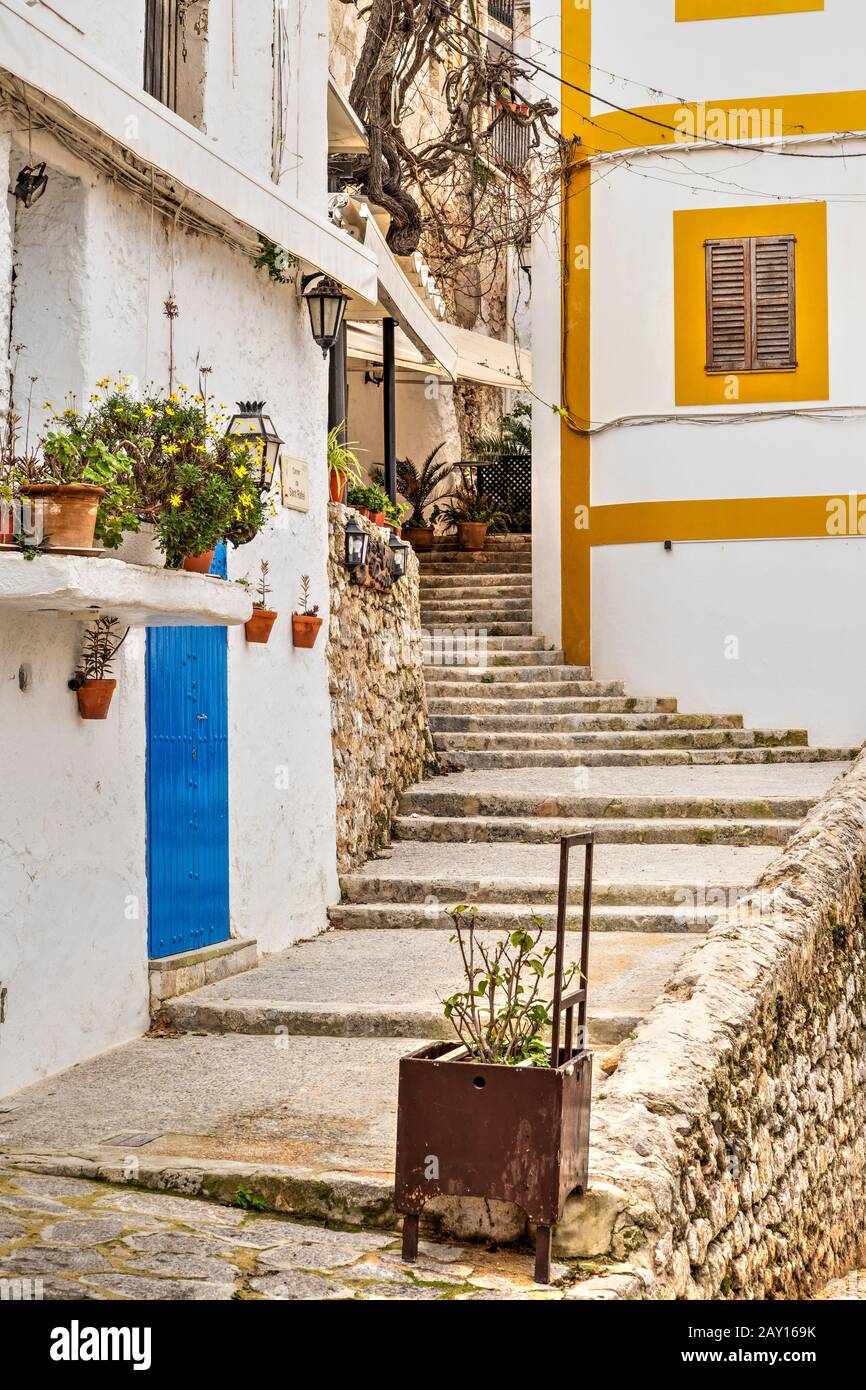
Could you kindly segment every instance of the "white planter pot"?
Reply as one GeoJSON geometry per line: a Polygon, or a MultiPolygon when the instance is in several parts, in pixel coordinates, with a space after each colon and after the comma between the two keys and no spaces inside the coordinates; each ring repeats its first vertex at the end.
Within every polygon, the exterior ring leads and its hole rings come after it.
{"type": "Polygon", "coordinates": [[[118,559],[129,564],[160,568],[164,568],[166,559],[165,554],[158,545],[155,525],[151,523],[142,523],[140,530],[136,533],[126,533],[118,550],[106,552],[109,557],[118,559]]]}

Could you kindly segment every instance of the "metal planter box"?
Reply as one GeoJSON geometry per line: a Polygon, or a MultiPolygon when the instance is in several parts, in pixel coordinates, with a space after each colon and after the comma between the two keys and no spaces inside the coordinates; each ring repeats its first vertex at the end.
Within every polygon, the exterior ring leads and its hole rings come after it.
{"type": "Polygon", "coordinates": [[[551,1067],[533,1067],[478,1063],[465,1055],[456,1060],[441,1060],[456,1050],[453,1042],[435,1042],[400,1060],[395,1205],[404,1216],[403,1258],[412,1262],[417,1256],[419,1216],[431,1198],[472,1196],[514,1202],[537,1224],[535,1279],[549,1283],[551,1228],[561,1217],[568,1194],[587,1190],[592,1058],[585,1046],[589,931],[592,865],[592,835],[563,837],[561,852],[551,1067]],[[582,987],[564,996],[562,986],[569,847],[576,844],[586,845],[583,927],[581,941],[582,987]],[[560,1045],[560,1014],[566,1014],[564,1042],[560,1045]],[[578,1026],[575,1046],[573,1020],[574,1007],[578,1007],[578,1026]]]}

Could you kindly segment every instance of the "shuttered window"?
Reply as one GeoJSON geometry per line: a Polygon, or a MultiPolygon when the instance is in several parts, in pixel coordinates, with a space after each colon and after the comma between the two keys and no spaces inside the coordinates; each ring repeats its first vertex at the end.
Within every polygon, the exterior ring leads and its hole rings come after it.
{"type": "Polygon", "coordinates": [[[733,372],[787,370],[796,368],[795,239],[792,235],[712,240],[705,243],[706,259],[707,370],[711,372],[733,372]]]}

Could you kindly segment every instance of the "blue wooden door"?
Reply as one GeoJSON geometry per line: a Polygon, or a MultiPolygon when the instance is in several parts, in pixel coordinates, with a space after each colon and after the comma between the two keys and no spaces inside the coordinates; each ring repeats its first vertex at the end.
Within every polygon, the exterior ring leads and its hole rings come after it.
{"type": "Polygon", "coordinates": [[[225,628],[182,627],[147,629],[147,845],[150,957],[161,957],[214,944],[229,937],[227,634],[225,628]]]}

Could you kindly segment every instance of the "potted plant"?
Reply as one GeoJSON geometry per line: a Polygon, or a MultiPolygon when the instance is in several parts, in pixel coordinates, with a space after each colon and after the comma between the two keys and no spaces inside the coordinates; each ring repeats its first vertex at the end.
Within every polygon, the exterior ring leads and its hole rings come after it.
{"type": "Polygon", "coordinates": [[[335,426],[329,431],[327,441],[327,453],[329,476],[329,494],[331,502],[342,502],[347,482],[354,487],[360,487],[362,480],[361,465],[354,450],[359,446],[355,443],[349,444],[343,442],[342,438],[345,423],[335,426]]]}
{"type": "Polygon", "coordinates": [[[555,946],[542,944],[543,920],[537,917],[516,924],[498,941],[486,934],[476,909],[462,905],[451,911],[465,976],[463,987],[444,1002],[445,1013],[455,1027],[456,1040],[433,1043],[401,1060],[399,1080],[395,1206],[403,1215],[403,1258],[412,1262],[417,1256],[420,1213],[431,1198],[470,1196],[517,1203],[537,1225],[535,1280],[549,1282],[552,1230],[571,1191],[587,1189],[592,1056],[585,1047],[586,990],[591,896],[591,834],[563,839],[564,883],[562,873],[555,946]],[[565,966],[564,953],[568,875],[566,846],[577,842],[588,846],[580,965],[565,966]],[[543,1000],[545,982],[553,980],[553,1002],[543,1000]],[[583,977],[583,987],[566,992],[574,976],[583,977]],[[565,1011],[565,1030],[561,1043],[560,1015],[565,1011]],[[572,1013],[579,1008],[576,1033],[572,1013]],[[541,1035],[549,1028],[550,1043],[541,1035]]]}
{"type": "Polygon", "coordinates": [[[387,498],[384,510],[385,522],[393,533],[398,537],[402,537],[402,525],[405,517],[411,509],[407,504],[394,504],[387,498]]]}
{"type": "MultiPolygon", "coordinates": [[[[420,468],[409,458],[397,459],[397,482],[400,495],[406,499],[400,534],[417,550],[430,551],[433,547],[435,534],[434,525],[440,513],[435,505],[428,516],[427,510],[437,497],[442,495],[441,490],[452,471],[452,465],[441,460],[437,462],[437,456],[444,447],[444,442],[436,446],[426,457],[420,468]]],[[[374,480],[382,483],[382,474],[378,471],[374,480]]]]}
{"type": "Polygon", "coordinates": [[[128,633],[128,627],[122,636],[118,635],[119,622],[116,617],[101,616],[90,624],[84,636],[79,667],[69,686],[76,691],[80,718],[88,720],[105,720],[108,712],[117,681],[109,676],[113,662],[128,633]]]}
{"type": "Polygon", "coordinates": [[[318,605],[310,606],[310,577],[305,575],[301,577],[302,591],[299,601],[301,611],[292,613],[292,628],[293,646],[303,648],[312,648],[315,644],[323,620],[318,616],[318,605]]]}
{"type": "Polygon", "coordinates": [[[267,599],[271,589],[268,580],[269,562],[262,559],[260,566],[260,575],[256,588],[256,597],[253,603],[253,614],[245,625],[246,640],[250,643],[266,644],[269,640],[273,626],[278,616],[277,611],[267,608],[267,599]]]}
{"type": "Polygon", "coordinates": [[[439,514],[449,529],[456,528],[458,549],[475,552],[483,550],[488,531],[501,531],[507,528],[507,515],[494,498],[480,492],[477,483],[470,470],[461,468],[461,482],[450,497],[440,509],[439,514]]]}

